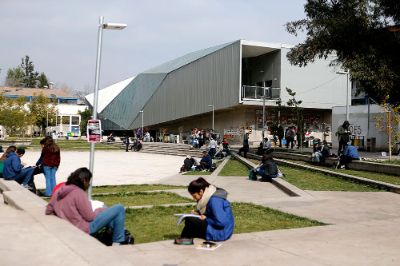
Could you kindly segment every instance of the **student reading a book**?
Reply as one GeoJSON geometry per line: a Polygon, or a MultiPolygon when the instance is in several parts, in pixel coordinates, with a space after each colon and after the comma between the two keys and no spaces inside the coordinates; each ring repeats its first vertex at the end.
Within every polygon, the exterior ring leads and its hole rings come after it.
{"type": "Polygon", "coordinates": [[[92,174],[88,168],[79,168],[72,173],[68,178],[67,182],[58,189],[53,196],[47,206],[45,213],[48,215],[55,215],[63,219],[68,221],[81,230],[91,235],[94,235],[104,227],[110,227],[113,229],[112,238],[112,245],[129,244],[125,230],[125,209],[120,203],[107,208],[99,208],[93,211],[86,192],[89,186],[92,174]]]}
{"type": "MultiPolygon", "coordinates": [[[[230,238],[233,232],[234,226],[234,219],[230,203],[227,199],[227,193],[224,189],[218,188],[210,184],[204,179],[204,178],[201,177],[191,182],[188,187],[188,191],[197,202],[196,210],[195,212],[201,216],[199,218],[191,217],[185,217],[185,226],[181,234],[181,239],[194,238],[200,238],[213,241],[224,241],[230,238]]],[[[179,244],[179,238],[175,242],[179,244]]]]}

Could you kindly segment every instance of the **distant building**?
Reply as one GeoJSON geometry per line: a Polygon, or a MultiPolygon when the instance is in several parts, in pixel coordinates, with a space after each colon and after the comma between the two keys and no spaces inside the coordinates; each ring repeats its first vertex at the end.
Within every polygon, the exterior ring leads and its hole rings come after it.
{"type": "MultiPolygon", "coordinates": [[[[65,90],[59,89],[28,88],[12,87],[0,87],[0,94],[6,98],[16,99],[17,98],[24,97],[28,103],[35,97],[41,94],[49,98],[56,104],[57,116],[56,126],[47,129],[48,132],[55,130],[59,136],[81,136],[80,128],[81,116],[79,115],[79,111],[84,111],[88,106],[76,96],[74,96],[69,92],[65,90]]],[[[38,130],[33,127],[30,133],[33,134],[38,130]]]]}
{"type": "MultiPolygon", "coordinates": [[[[266,122],[269,129],[281,123],[284,127],[297,124],[293,109],[285,106],[289,98],[286,87],[296,91],[296,100],[302,100],[305,128],[314,135],[322,138],[324,131],[330,131],[332,107],[346,104],[346,92],[344,80],[329,64],[335,57],[325,59],[318,59],[304,67],[291,66],[286,56],[291,47],[283,44],[273,44],[241,40],[190,53],[139,74],[135,77],[115,84],[106,89],[115,92],[111,98],[102,89],[99,95],[101,106],[98,112],[106,130],[132,130],[144,126],[156,140],[164,130],[168,134],[179,134],[184,140],[193,128],[200,128],[204,129],[212,127],[212,109],[215,109],[215,131],[231,139],[232,142],[240,142],[244,131],[250,131],[250,141],[256,142],[260,140],[263,129],[263,99],[265,90],[266,122]],[[282,100],[283,108],[277,105],[278,98],[282,100]]],[[[86,96],[89,104],[93,102],[93,94],[86,96]]]]}

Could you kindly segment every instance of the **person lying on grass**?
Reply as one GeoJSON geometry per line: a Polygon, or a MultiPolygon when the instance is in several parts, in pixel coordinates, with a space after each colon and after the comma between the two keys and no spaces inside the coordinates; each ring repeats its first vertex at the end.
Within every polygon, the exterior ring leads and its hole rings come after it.
{"type": "Polygon", "coordinates": [[[188,187],[188,191],[197,202],[195,213],[200,215],[200,218],[192,217],[185,217],[185,226],[181,234],[181,238],[175,241],[179,245],[180,239],[195,238],[200,238],[212,241],[224,241],[230,238],[234,229],[234,219],[230,203],[227,199],[227,193],[224,189],[218,188],[210,184],[204,179],[204,178],[201,177],[191,182],[188,187]]]}
{"type": "Polygon", "coordinates": [[[105,227],[109,227],[113,229],[112,238],[112,245],[126,244],[125,227],[125,209],[120,203],[107,208],[97,208],[94,212],[86,192],[89,187],[92,174],[88,168],[79,168],[72,173],[68,178],[67,182],[63,185],[55,192],[47,206],[45,211],[46,215],[55,215],[63,219],[68,221],[81,230],[91,235],[95,235],[99,231],[105,227]]]}

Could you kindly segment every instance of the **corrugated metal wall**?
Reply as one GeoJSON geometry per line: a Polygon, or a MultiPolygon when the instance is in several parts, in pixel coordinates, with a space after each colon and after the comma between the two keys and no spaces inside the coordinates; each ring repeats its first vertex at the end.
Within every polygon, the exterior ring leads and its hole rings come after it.
{"type": "MultiPolygon", "coordinates": [[[[240,80],[240,42],[238,41],[226,47],[178,69],[168,74],[157,91],[146,104],[144,110],[144,125],[151,125],[207,112],[210,112],[212,108],[207,105],[214,104],[216,110],[236,105],[238,105],[240,80]]],[[[138,115],[129,128],[136,128],[141,126],[141,117],[138,115]]]]}

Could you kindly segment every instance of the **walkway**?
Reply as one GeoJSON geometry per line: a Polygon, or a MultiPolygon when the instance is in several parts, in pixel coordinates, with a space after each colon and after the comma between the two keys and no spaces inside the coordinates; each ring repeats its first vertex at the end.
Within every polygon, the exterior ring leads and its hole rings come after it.
{"type": "MultiPolygon", "coordinates": [[[[228,190],[230,200],[256,203],[314,219],[330,224],[326,226],[252,233],[235,235],[221,247],[214,251],[197,250],[194,246],[174,246],[171,241],[165,241],[131,246],[111,247],[113,251],[120,254],[120,258],[128,259],[134,265],[192,265],[201,262],[202,265],[360,265],[400,265],[400,226],[400,195],[387,192],[320,192],[306,191],[311,197],[290,197],[275,189],[270,183],[250,182],[244,177],[205,176],[211,182],[228,190]]],[[[0,204],[0,236],[2,240],[0,246],[0,265],[55,265],[54,261],[67,265],[86,265],[84,261],[69,250],[61,250],[62,244],[53,236],[47,234],[45,228],[19,211],[7,206],[0,204]]],[[[186,185],[197,176],[182,176],[177,173],[182,162],[182,157],[113,151],[115,152],[96,152],[95,171],[95,184],[157,183],[186,185]]],[[[78,167],[87,165],[89,154],[82,152],[63,152],[62,157],[62,165],[58,174],[58,181],[65,179],[69,173],[78,167]]],[[[25,161],[35,161],[38,154],[28,152],[25,161]]],[[[181,190],[182,195],[189,196],[185,190],[181,190]]]]}

